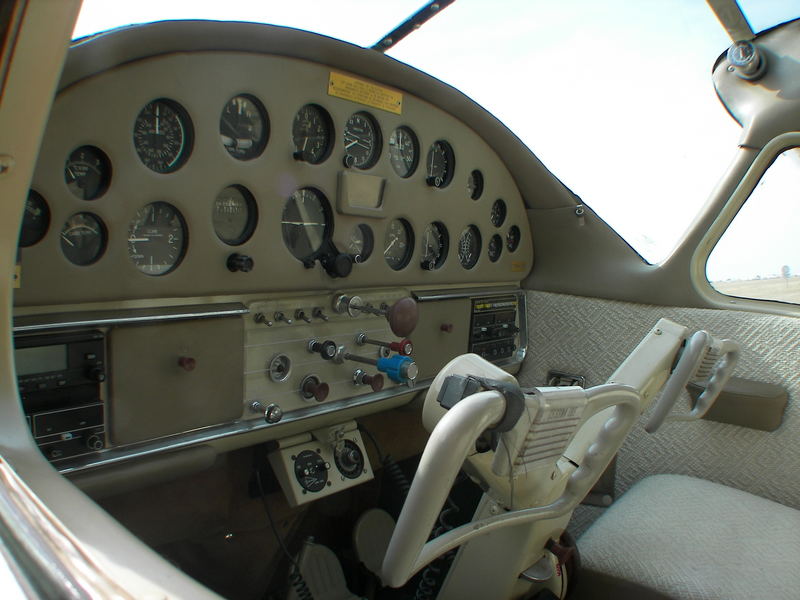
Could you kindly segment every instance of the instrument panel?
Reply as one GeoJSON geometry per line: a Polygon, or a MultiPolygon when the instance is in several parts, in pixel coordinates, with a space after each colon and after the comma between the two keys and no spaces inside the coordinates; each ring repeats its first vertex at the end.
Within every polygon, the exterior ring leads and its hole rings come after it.
{"type": "Polygon", "coordinates": [[[513,179],[497,155],[470,128],[437,107],[400,91],[401,111],[327,94],[334,75],[377,88],[382,87],[310,62],[274,56],[201,52],[165,55],[120,66],[86,78],[58,93],[26,207],[20,239],[21,287],[16,293],[16,306],[159,297],[177,297],[341,288],[346,285],[436,285],[505,282],[522,279],[531,266],[532,245],[522,200],[513,179]]]}

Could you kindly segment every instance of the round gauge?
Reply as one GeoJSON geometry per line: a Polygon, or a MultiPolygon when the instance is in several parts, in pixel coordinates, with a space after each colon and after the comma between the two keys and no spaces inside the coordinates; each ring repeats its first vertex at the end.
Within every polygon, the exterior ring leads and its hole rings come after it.
{"type": "Polygon", "coordinates": [[[419,144],[416,136],[410,128],[402,126],[393,131],[389,139],[389,155],[390,163],[395,172],[402,178],[406,178],[412,175],[417,167],[419,156],[419,144]]]}
{"type": "Polygon", "coordinates": [[[490,216],[491,222],[495,227],[500,227],[504,222],[507,214],[507,210],[505,202],[501,199],[497,199],[494,203],[492,207],[490,216]]]}
{"type": "Polygon", "coordinates": [[[453,149],[447,141],[439,140],[433,144],[429,150],[427,158],[427,172],[426,181],[429,186],[439,188],[443,188],[450,184],[453,177],[455,165],[455,161],[453,149]]]}
{"type": "Polygon", "coordinates": [[[357,444],[351,440],[344,440],[343,444],[335,449],[334,454],[335,464],[342,475],[346,478],[351,479],[355,479],[364,473],[364,469],[365,463],[363,453],[357,444]]]}
{"type": "Polygon", "coordinates": [[[212,211],[212,221],[215,233],[222,242],[231,245],[239,245],[245,242],[251,237],[257,222],[257,205],[251,193],[244,187],[240,185],[232,185],[221,190],[214,200],[212,211]]]}
{"type": "Polygon", "coordinates": [[[18,243],[19,247],[29,247],[39,242],[44,236],[49,228],[50,220],[50,210],[44,198],[34,190],[30,190],[25,203],[18,243]]]}
{"type": "Polygon", "coordinates": [[[254,96],[247,94],[241,94],[232,98],[225,104],[220,118],[219,131],[222,142],[228,153],[237,160],[251,160],[261,155],[266,146],[269,135],[269,123],[266,110],[261,102],[254,96]]]}
{"type": "Polygon", "coordinates": [[[481,171],[476,169],[471,172],[468,177],[467,190],[471,199],[478,200],[482,195],[484,187],[484,179],[481,171]]]}
{"type": "Polygon", "coordinates": [[[319,250],[327,236],[331,211],[327,200],[323,194],[314,188],[301,188],[293,193],[284,206],[281,224],[284,243],[294,257],[302,261],[310,260],[315,253],[319,250]]]}
{"type": "Polygon", "coordinates": [[[294,148],[294,158],[303,161],[313,164],[318,164],[324,161],[329,155],[332,147],[333,137],[333,126],[331,118],[325,109],[315,104],[306,104],[295,115],[292,126],[292,133],[294,148]]]}
{"type": "Polygon", "coordinates": [[[490,262],[497,262],[501,256],[503,245],[503,240],[499,234],[494,234],[489,241],[487,248],[487,252],[490,262]]]}
{"type": "Polygon", "coordinates": [[[65,165],[65,179],[69,190],[77,197],[83,200],[93,200],[104,194],[109,187],[111,176],[111,164],[106,154],[94,146],[83,146],[73,151],[69,156],[65,165]]]}
{"type": "Polygon", "coordinates": [[[458,252],[460,264],[466,269],[472,269],[479,259],[481,248],[481,235],[479,230],[475,225],[470,225],[462,232],[459,241],[458,252]]]}
{"type": "Polygon", "coordinates": [[[346,123],[344,131],[345,160],[345,166],[367,169],[373,166],[377,161],[381,152],[381,135],[379,127],[374,118],[368,113],[362,111],[353,114],[346,123]]]}
{"type": "Polygon", "coordinates": [[[318,453],[311,450],[304,450],[296,456],[294,463],[294,473],[297,480],[304,492],[319,492],[326,486],[328,479],[328,467],[322,457],[318,453]]]}
{"type": "Polygon", "coordinates": [[[83,212],[72,215],[65,223],[61,232],[61,249],[66,258],[74,264],[81,266],[89,265],[99,260],[106,248],[106,229],[100,218],[91,213],[83,212]]]}
{"type": "Polygon", "coordinates": [[[427,226],[422,236],[422,241],[421,250],[422,254],[421,261],[421,268],[428,270],[434,270],[440,268],[444,263],[446,259],[449,247],[449,235],[445,226],[440,222],[433,222],[427,226]]]}
{"type": "Polygon", "coordinates": [[[145,166],[158,173],[167,173],[174,172],[184,164],[191,152],[193,141],[193,128],[187,112],[176,102],[161,98],[148,103],[141,111],[135,120],[133,136],[134,146],[139,157],[145,166]]]}
{"type": "Polygon", "coordinates": [[[506,246],[509,252],[514,252],[517,248],[519,244],[521,238],[520,229],[514,224],[509,230],[506,237],[506,246]]]}
{"type": "Polygon", "coordinates": [[[386,231],[384,249],[384,257],[388,265],[394,270],[399,270],[405,267],[409,263],[413,250],[414,241],[411,225],[404,219],[394,219],[390,223],[386,231]]]}
{"type": "Polygon", "coordinates": [[[354,227],[351,231],[347,243],[347,251],[353,259],[353,263],[364,263],[370,256],[374,247],[374,236],[371,228],[366,224],[362,223],[354,227]]]}
{"type": "Polygon", "coordinates": [[[183,217],[175,207],[165,202],[153,202],[139,209],[128,227],[128,255],[139,270],[148,275],[155,276],[163,275],[175,269],[183,258],[187,247],[187,229],[183,217]]]}

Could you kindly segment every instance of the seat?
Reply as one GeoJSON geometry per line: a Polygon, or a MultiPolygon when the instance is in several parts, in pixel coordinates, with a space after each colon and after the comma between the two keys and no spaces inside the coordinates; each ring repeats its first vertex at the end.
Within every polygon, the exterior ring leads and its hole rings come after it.
{"type": "Polygon", "coordinates": [[[583,565],[577,597],[588,599],[687,599],[750,600],[758,598],[797,600],[800,596],[800,511],[730,487],[682,475],[656,475],[642,480],[627,492],[594,523],[578,542],[583,565]]]}

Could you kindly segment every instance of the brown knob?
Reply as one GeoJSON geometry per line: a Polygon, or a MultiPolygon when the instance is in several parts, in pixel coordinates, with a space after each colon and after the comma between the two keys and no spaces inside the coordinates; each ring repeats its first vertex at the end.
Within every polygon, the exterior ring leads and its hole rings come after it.
{"type": "Polygon", "coordinates": [[[374,392],[382,391],[384,384],[384,378],[382,374],[378,373],[373,375],[364,375],[362,378],[362,382],[369,385],[374,392]]]}
{"type": "Polygon", "coordinates": [[[305,395],[313,398],[318,402],[322,402],[328,397],[329,391],[329,385],[323,382],[319,382],[309,378],[303,385],[302,390],[305,395]]]}
{"type": "Polygon", "coordinates": [[[399,337],[404,338],[410,335],[416,326],[418,321],[418,307],[416,302],[410,297],[405,297],[394,303],[387,311],[386,316],[393,333],[399,337]]]}
{"type": "Polygon", "coordinates": [[[189,372],[193,371],[196,367],[196,360],[191,357],[181,356],[178,360],[178,365],[186,371],[189,372]]]}
{"type": "Polygon", "coordinates": [[[444,323],[440,325],[440,331],[447,333],[452,333],[453,329],[453,324],[451,323],[444,323]]]}

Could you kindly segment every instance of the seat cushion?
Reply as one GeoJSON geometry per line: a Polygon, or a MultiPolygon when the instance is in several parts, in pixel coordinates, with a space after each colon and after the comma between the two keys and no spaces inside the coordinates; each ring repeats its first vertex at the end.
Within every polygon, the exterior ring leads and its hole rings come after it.
{"type": "Polygon", "coordinates": [[[691,599],[748,600],[761,598],[797,600],[800,596],[800,511],[779,504],[730,487],[682,475],[658,475],[644,479],[629,490],[591,526],[578,542],[584,569],[581,577],[579,598],[691,599]]]}

